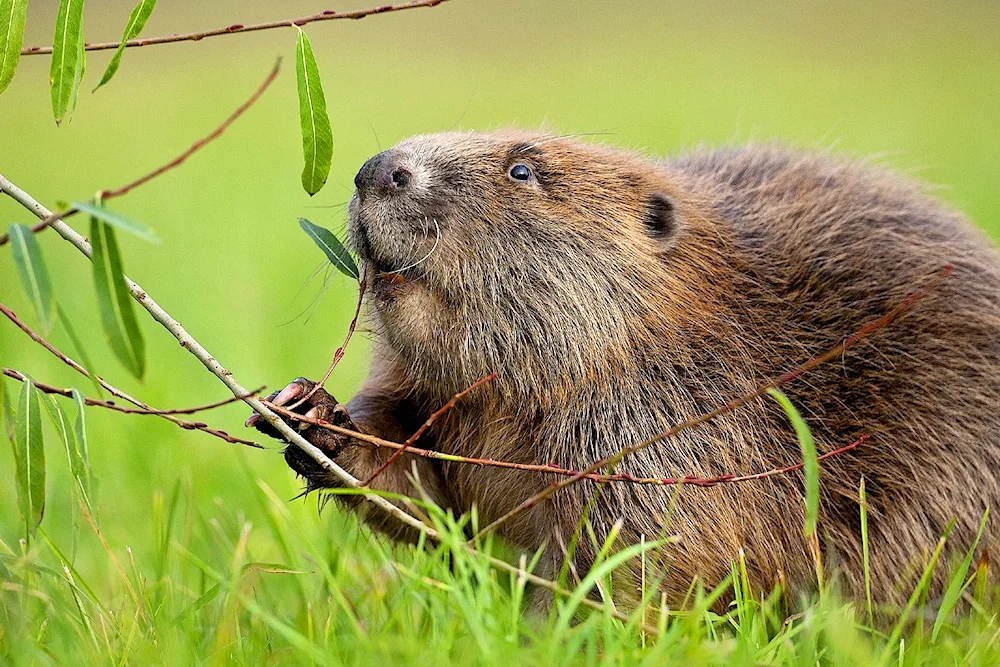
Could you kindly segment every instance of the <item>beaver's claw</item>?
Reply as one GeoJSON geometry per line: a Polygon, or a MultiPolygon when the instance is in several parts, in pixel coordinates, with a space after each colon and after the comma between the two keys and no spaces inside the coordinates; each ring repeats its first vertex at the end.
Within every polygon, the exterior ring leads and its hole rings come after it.
{"type": "MultiPolygon", "coordinates": [[[[319,420],[348,429],[356,430],[345,407],[321,387],[305,400],[300,402],[303,397],[308,395],[316,385],[312,381],[300,377],[281,390],[271,394],[263,399],[277,406],[294,405],[293,412],[314,420],[319,420]]],[[[351,438],[312,424],[283,416],[283,422],[301,433],[306,440],[323,451],[329,458],[335,458],[351,438]]],[[[294,471],[307,479],[310,488],[334,486],[332,475],[298,447],[291,444],[284,452],[285,461],[294,471]]],[[[246,426],[255,428],[262,433],[281,440],[286,440],[274,427],[255,413],[246,420],[246,426]]]]}

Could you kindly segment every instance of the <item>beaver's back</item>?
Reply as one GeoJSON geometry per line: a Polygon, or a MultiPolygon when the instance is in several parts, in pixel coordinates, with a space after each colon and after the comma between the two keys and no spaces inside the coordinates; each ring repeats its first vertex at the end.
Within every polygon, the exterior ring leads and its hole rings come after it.
{"type": "Polygon", "coordinates": [[[734,264],[761,290],[735,302],[748,315],[745,335],[770,340],[773,358],[762,361],[761,370],[786,371],[797,356],[816,354],[836,344],[868,322],[876,320],[950,266],[954,272],[896,322],[880,330],[837,360],[786,388],[827,448],[847,441],[860,429],[876,436],[870,444],[825,464],[823,479],[828,546],[855,564],[859,556],[857,488],[864,475],[873,507],[872,540],[876,566],[920,561],[915,545],[930,550],[952,520],[957,520],[956,543],[969,543],[985,508],[1000,502],[1000,255],[978,230],[912,184],[878,169],[820,154],[753,146],[745,148],[692,154],[670,163],[718,214],[738,249],[734,264]]]}

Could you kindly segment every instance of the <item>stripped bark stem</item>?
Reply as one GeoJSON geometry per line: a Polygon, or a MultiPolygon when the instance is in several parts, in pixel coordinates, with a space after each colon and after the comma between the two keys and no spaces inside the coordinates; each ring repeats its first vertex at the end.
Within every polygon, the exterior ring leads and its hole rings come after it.
{"type": "MultiPolygon", "coordinates": [[[[330,459],[319,449],[304,439],[258,399],[252,395],[234,378],[232,373],[220,363],[172,317],[146,293],[142,287],[125,276],[126,284],[132,296],[152,317],[175,337],[181,346],[193,355],[237,396],[244,396],[243,401],[276,429],[287,441],[301,449],[319,465],[334,475],[347,487],[359,488],[359,481],[330,459]]],[[[433,539],[438,540],[438,532],[380,495],[369,493],[364,497],[390,515],[407,525],[423,532],[433,539]]],[[[0,174],[0,189],[40,217],[49,217],[53,214],[33,198],[0,174]]],[[[89,259],[93,256],[90,242],[61,220],[57,220],[50,224],[52,229],[73,245],[89,259]]]]}
{"type": "MultiPolygon", "coordinates": [[[[279,58],[268,75],[252,95],[209,134],[195,142],[178,156],[148,173],[118,188],[100,191],[91,201],[92,204],[97,204],[123,195],[170,170],[179,166],[190,156],[216,139],[259,99],[278,75],[281,62],[279,58]]],[[[27,207],[42,220],[30,228],[33,233],[40,232],[57,220],[63,220],[77,213],[77,209],[72,206],[62,211],[41,215],[41,208],[27,207]]],[[[1,233],[0,238],[0,245],[7,243],[9,239],[8,233],[1,233]]]]}
{"type": "MultiPolygon", "coordinates": [[[[136,413],[156,415],[174,423],[185,430],[199,430],[220,438],[232,444],[240,444],[260,448],[260,445],[252,441],[233,436],[224,431],[213,428],[202,422],[194,422],[178,418],[172,415],[181,413],[173,411],[159,411],[140,400],[131,396],[122,390],[109,383],[101,377],[91,373],[80,364],[61,351],[33,330],[8,307],[0,302],[0,312],[13,322],[35,342],[43,347],[69,366],[84,376],[92,377],[105,389],[111,394],[136,406],[136,413]]],[[[134,411],[117,405],[114,409],[120,412],[134,411]]]]}
{"type": "MultiPolygon", "coordinates": [[[[186,41],[199,41],[205,38],[286,27],[296,27],[316,22],[346,19],[361,19],[371,15],[388,13],[426,7],[434,7],[448,0],[419,0],[413,2],[379,6],[360,10],[339,12],[332,10],[326,10],[309,16],[250,24],[233,24],[222,28],[150,38],[136,38],[126,42],[126,48],[186,41]]],[[[90,51],[117,49],[122,43],[118,41],[86,44],[83,49],[90,51]]],[[[52,47],[31,46],[22,48],[21,55],[36,55],[52,53],[52,47]]]]}
{"type": "Polygon", "coordinates": [[[436,411],[395,451],[362,485],[368,486],[398,458],[420,439],[425,432],[442,416],[452,409],[463,398],[479,387],[492,381],[497,377],[497,373],[493,372],[477,381],[464,390],[454,395],[446,404],[436,411]]]}
{"type": "Polygon", "coordinates": [[[770,380],[748,393],[742,395],[720,407],[684,422],[637,444],[628,447],[613,455],[600,459],[572,476],[556,482],[530,497],[480,530],[475,538],[480,538],[524,511],[547,499],[562,489],[576,483],[601,469],[615,464],[624,457],[658,442],[674,437],[680,433],[711,421],[718,417],[731,412],[764,395],[768,390],[780,387],[821,365],[840,356],[849,348],[872,333],[889,325],[938,287],[953,272],[953,267],[949,265],[932,277],[925,286],[913,292],[883,316],[867,323],[839,344],[786,373],[770,380]]]}

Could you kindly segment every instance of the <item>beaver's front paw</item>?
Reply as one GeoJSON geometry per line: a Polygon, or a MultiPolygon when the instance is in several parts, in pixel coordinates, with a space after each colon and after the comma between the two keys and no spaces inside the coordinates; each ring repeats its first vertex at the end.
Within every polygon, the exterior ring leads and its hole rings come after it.
{"type": "MultiPolygon", "coordinates": [[[[300,403],[301,399],[313,390],[315,383],[303,378],[298,378],[283,389],[263,399],[277,406],[294,405],[293,412],[351,430],[356,430],[344,406],[322,388],[317,389],[310,397],[300,403]]],[[[291,469],[306,479],[310,489],[337,486],[337,479],[297,446],[291,445],[284,450],[284,459],[291,469]]],[[[332,459],[346,446],[354,442],[351,438],[309,423],[282,416],[283,421],[292,428],[300,432],[306,440],[321,450],[332,459]]],[[[281,440],[285,439],[274,427],[255,413],[247,419],[246,426],[255,428],[262,433],[281,440]]]]}

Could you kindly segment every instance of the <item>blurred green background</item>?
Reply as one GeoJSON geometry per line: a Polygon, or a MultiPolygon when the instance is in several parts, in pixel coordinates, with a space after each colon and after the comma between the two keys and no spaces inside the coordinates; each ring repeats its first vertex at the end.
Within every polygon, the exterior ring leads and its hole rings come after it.
{"type": "MultiPolygon", "coordinates": [[[[157,248],[120,233],[128,272],[246,385],[277,388],[298,375],[320,376],[343,337],[355,298],[354,286],[342,277],[308,282],[323,257],[295,223],[298,215],[341,231],[354,174],[366,157],[410,134],[458,128],[543,127],[559,132],[600,132],[596,139],[661,155],[697,145],[770,139],[870,156],[939,186],[940,195],[1000,238],[1000,38],[1000,2],[801,3],[788,5],[735,2],[548,3],[453,0],[436,8],[307,26],[321,70],[335,136],[334,166],[327,187],[310,199],[300,187],[301,155],[293,61],[295,32],[284,29],[126,51],[121,70],[111,84],[91,95],[111,52],[90,53],[85,87],[71,121],[57,129],[50,114],[47,56],[23,57],[12,86],[0,97],[0,172],[50,207],[123,184],[172,157],[218,124],[258,85],[279,54],[286,59],[281,77],[263,99],[225,135],[185,165],[115,202],[113,208],[154,228],[165,243],[157,248]]],[[[151,418],[89,410],[90,443],[103,528],[113,546],[150,544],[150,497],[184,479],[196,501],[223,505],[260,522],[241,461],[285,498],[299,491],[276,450],[249,450],[151,418]]],[[[103,342],[88,265],[75,250],[49,232],[40,237],[61,302],[73,317],[102,375],[157,407],[181,407],[223,398],[227,390],[165,332],[141,314],[151,362],[145,382],[137,384],[114,361],[103,342]]],[[[310,14],[326,6],[308,0],[183,2],[161,2],[143,33],[148,36],[310,14]]],[[[91,388],[5,321],[0,322],[0,363],[54,384],[91,388]]],[[[43,527],[53,536],[66,536],[69,500],[65,462],[49,430],[49,504],[43,527]]],[[[89,42],[119,39],[132,3],[88,3],[84,29],[89,42]]],[[[0,538],[13,545],[22,533],[14,499],[12,450],[0,448],[0,538]]],[[[329,386],[342,401],[348,399],[365,374],[367,340],[362,331],[329,386]]],[[[8,248],[0,248],[0,299],[31,322],[36,321],[18,283],[8,248]]],[[[57,2],[32,1],[24,45],[50,44],[57,2]]],[[[201,416],[214,426],[242,435],[246,408],[233,405],[201,416]]],[[[289,508],[305,525],[352,520],[316,516],[314,504],[296,500],[289,508]]],[[[12,199],[0,197],[0,223],[33,221],[12,199]]],[[[66,351],[72,346],[58,327],[50,338],[66,351]]],[[[354,1],[334,5],[338,9],[366,6],[354,1]]]]}

